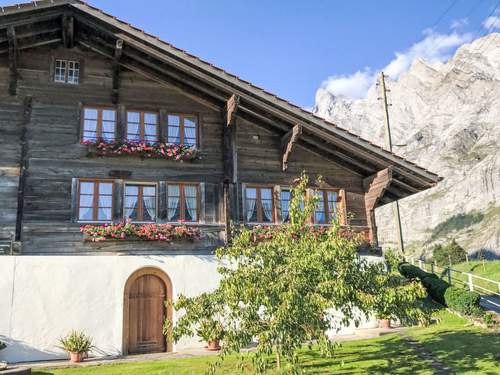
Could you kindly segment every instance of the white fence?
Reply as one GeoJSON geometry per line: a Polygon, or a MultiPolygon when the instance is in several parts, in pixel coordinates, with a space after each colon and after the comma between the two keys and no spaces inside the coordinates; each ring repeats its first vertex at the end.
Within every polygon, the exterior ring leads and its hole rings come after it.
{"type": "Polygon", "coordinates": [[[427,272],[436,274],[447,279],[448,283],[452,285],[455,284],[463,285],[469,288],[470,291],[475,291],[482,295],[496,296],[500,297],[500,282],[469,273],[453,269],[450,267],[441,267],[433,263],[427,263],[420,259],[416,260],[411,258],[406,260],[410,262],[410,263],[417,266],[427,272]]]}

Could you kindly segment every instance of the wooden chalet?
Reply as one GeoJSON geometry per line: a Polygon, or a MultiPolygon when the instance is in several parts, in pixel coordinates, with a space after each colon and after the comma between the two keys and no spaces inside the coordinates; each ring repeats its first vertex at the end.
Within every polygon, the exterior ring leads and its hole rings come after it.
{"type": "MultiPolygon", "coordinates": [[[[147,254],[177,256],[209,254],[230,238],[231,224],[278,224],[287,220],[290,185],[304,170],[313,177],[322,175],[322,186],[311,185],[311,190],[321,201],[313,221],[322,226],[341,212],[352,214],[351,225],[377,246],[377,235],[374,211],[377,207],[435,186],[440,177],[256,86],[81,1],[73,0],[41,0],[0,8],[0,234],[3,252],[24,255],[59,255],[143,255],[147,254]],[[80,226],[117,223],[125,219],[138,225],[159,224],[181,224],[200,230],[200,238],[192,241],[140,241],[130,238],[96,242],[86,241],[80,226]],[[141,143],[154,150],[129,150],[141,143]],[[106,142],[120,145],[108,151],[106,142]],[[154,147],[162,143],[163,151],[154,147]]],[[[139,339],[130,340],[124,327],[122,352],[149,352],[169,349],[163,344],[147,345],[139,339]]],[[[136,286],[128,283],[124,305],[125,326],[131,324],[128,295],[136,286]]],[[[157,276],[163,282],[164,296],[173,293],[165,276],[157,276]]],[[[146,275],[156,275],[154,271],[135,274],[134,280],[146,275]]],[[[153,278],[145,283],[155,288],[153,278]]]]}

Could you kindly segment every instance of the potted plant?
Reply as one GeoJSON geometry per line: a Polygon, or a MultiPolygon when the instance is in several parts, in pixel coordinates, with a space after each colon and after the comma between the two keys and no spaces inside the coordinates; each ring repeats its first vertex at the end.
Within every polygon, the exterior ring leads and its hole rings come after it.
{"type": "Polygon", "coordinates": [[[68,352],[70,357],[71,362],[81,362],[88,357],[88,351],[93,347],[92,343],[92,339],[88,336],[82,331],[73,330],[65,337],[60,339],[61,348],[62,348],[68,352]]]}
{"type": "Polygon", "coordinates": [[[206,319],[208,320],[202,320],[197,331],[197,335],[203,339],[207,344],[206,349],[210,351],[215,351],[220,350],[220,340],[223,338],[224,332],[223,326],[220,322],[206,319]]]}
{"type": "Polygon", "coordinates": [[[378,319],[379,328],[387,329],[391,328],[391,326],[390,315],[380,315],[377,317],[378,319]]]}

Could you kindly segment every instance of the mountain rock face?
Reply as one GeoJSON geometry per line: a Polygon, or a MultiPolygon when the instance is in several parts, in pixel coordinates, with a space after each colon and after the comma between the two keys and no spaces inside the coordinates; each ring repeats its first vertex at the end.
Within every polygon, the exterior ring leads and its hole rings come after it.
{"type": "MultiPolygon", "coordinates": [[[[417,254],[429,252],[433,244],[445,242],[453,238],[471,253],[481,250],[490,255],[500,255],[500,33],[493,33],[462,46],[447,63],[428,63],[420,59],[414,61],[409,71],[401,75],[397,81],[386,79],[388,92],[392,139],[394,152],[444,177],[443,181],[433,188],[400,201],[400,206],[405,244],[409,251],[417,254]]],[[[373,85],[364,100],[355,100],[334,96],[321,87],[317,92],[314,112],[362,137],[383,146],[384,120],[379,88],[373,85]]],[[[391,206],[387,205],[378,209],[376,213],[380,243],[384,246],[396,247],[396,233],[391,206]]]]}

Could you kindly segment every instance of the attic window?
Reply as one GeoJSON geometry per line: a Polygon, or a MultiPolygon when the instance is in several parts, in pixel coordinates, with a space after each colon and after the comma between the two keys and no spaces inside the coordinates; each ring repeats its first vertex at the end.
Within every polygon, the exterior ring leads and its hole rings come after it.
{"type": "Polygon", "coordinates": [[[56,59],[55,62],[54,77],[54,81],[60,83],[79,84],[80,67],[80,63],[76,61],[56,59]]]}

